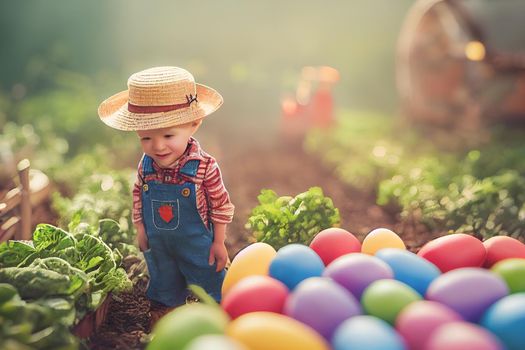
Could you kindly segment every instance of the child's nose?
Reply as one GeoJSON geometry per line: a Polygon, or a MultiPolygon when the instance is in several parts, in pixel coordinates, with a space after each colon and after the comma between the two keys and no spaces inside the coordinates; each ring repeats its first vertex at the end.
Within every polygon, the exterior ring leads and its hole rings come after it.
{"type": "Polygon", "coordinates": [[[162,150],[164,147],[164,142],[161,140],[154,140],[153,145],[153,149],[156,151],[162,150]]]}

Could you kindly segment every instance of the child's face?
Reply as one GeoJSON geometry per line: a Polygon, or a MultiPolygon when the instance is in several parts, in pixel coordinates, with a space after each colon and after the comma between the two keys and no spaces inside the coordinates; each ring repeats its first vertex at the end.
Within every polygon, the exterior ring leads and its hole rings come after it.
{"type": "Polygon", "coordinates": [[[189,139],[197,129],[198,125],[193,124],[189,124],[159,129],[137,131],[144,153],[152,158],[160,167],[168,167],[174,163],[179,158],[180,158],[186,149],[189,139]]]}

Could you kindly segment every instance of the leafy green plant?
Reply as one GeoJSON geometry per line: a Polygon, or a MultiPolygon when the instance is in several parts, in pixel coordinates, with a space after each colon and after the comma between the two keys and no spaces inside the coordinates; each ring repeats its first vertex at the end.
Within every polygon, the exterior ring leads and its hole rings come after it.
{"type": "Polygon", "coordinates": [[[457,160],[441,158],[423,159],[415,167],[407,167],[406,171],[387,180],[382,181],[379,187],[378,203],[382,205],[393,202],[400,206],[402,217],[415,217],[433,229],[472,233],[488,238],[495,235],[506,235],[525,238],[525,177],[515,170],[505,169],[500,170],[496,175],[480,178],[474,177],[472,169],[480,169],[476,162],[481,159],[479,151],[470,151],[464,159],[457,160]]]}
{"type": "Polygon", "coordinates": [[[69,224],[69,230],[75,230],[77,226],[83,223],[93,227],[98,227],[101,219],[107,218],[116,221],[120,227],[119,231],[105,237],[105,241],[110,244],[119,242],[127,244],[133,244],[135,236],[134,228],[132,222],[132,197],[131,188],[132,172],[127,170],[121,170],[123,171],[91,172],[89,176],[81,178],[80,183],[76,185],[76,193],[70,198],[66,197],[56,192],[52,198],[53,207],[58,214],[59,218],[58,223],[60,227],[67,227],[69,224]]]}
{"type": "Polygon", "coordinates": [[[441,203],[446,221],[445,226],[459,232],[473,232],[486,238],[496,235],[506,235],[518,238],[525,239],[525,177],[514,171],[508,170],[496,175],[479,180],[466,174],[458,180],[460,191],[457,199],[449,200],[445,195],[442,199],[441,203]]]}
{"type": "Polygon", "coordinates": [[[486,237],[497,235],[509,235],[517,237],[525,237],[523,221],[524,215],[522,192],[522,184],[525,178],[525,147],[523,143],[523,131],[499,127],[492,130],[490,143],[479,143],[476,148],[453,147],[454,151],[442,151],[421,135],[404,130],[394,123],[392,118],[360,112],[347,112],[340,115],[338,127],[328,132],[315,131],[310,133],[305,143],[306,150],[319,156],[343,182],[358,190],[377,192],[377,203],[400,213],[402,218],[420,221],[433,230],[472,233],[486,237]]]}
{"type": "Polygon", "coordinates": [[[340,225],[339,209],[335,208],[331,199],[324,196],[322,189],[318,187],[312,187],[308,191],[301,193],[294,197],[286,196],[279,197],[273,190],[262,190],[258,198],[260,204],[253,209],[245,227],[254,231],[257,241],[268,243],[277,249],[291,243],[298,243],[309,244],[314,235],[324,229],[340,225]]]}
{"type": "Polygon", "coordinates": [[[124,270],[120,267],[122,256],[117,249],[112,249],[98,237],[85,233],[73,234],[48,224],[39,224],[35,230],[31,244],[10,241],[0,244],[0,266],[2,270],[0,277],[0,282],[6,282],[16,286],[24,297],[33,298],[39,295],[48,296],[61,296],[68,295],[73,297],[71,303],[76,304],[77,318],[81,318],[86,312],[96,309],[101,303],[108,292],[120,292],[130,290],[132,286],[124,270]]]}
{"type": "Polygon", "coordinates": [[[15,287],[6,283],[0,283],[0,349],[22,349],[33,350],[40,349],[45,350],[50,349],[74,350],[78,348],[78,340],[69,332],[69,327],[74,323],[71,316],[74,312],[69,302],[63,298],[41,299],[29,302],[22,299],[15,287]]]}

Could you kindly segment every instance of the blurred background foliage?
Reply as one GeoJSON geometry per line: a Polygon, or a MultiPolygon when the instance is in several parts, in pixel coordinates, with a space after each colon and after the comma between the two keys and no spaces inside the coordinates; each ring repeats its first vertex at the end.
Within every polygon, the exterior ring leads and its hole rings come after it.
{"type": "MultiPolygon", "coordinates": [[[[60,194],[54,195],[53,206],[63,227],[71,218],[80,216],[91,223],[108,215],[100,201],[130,186],[133,180],[133,171],[141,152],[134,133],[118,132],[100,123],[96,110],[102,100],[126,88],[127,77],[134,72],[156,65],[172,65],[184,67],[193,73],[197,81],[218,89],[226,101],[200,131],[206,148],[220,139],[276,141],[281,114],[281,98],[295,93],[301,70],[305,65],[329,65],[339,70],[342,77],[333,93],[339,108],[375,109],[390,115],[396,110],[394,62],[396,40],[404,16],[412,1],[373,0],[369,1],[282,1],[248,2],[235,0],[191,2],[173,1],[88,1],[22,1],[0,1],[0,162],[0,190],[9,186],[18,160],[27,157],[35,168],[41,169],[57,184],[60,194]],[[93,218],[78,203],[92,203],[99,210],[93,218]],[[117,186],[102,186],[107,175],[113,177],[117,186]]],[[[107,200],[116,214],[113,218],[122,224],[129,220],[129,203],[125,200],[115,203],[107,200]]]]}
{"type": "Polygon", "coordinates": [[[243,133],[253,132],[249,128],[255,126],[271,131],[279,119],[281,95],[286,91],[293,92],[301,69],[305,65],[331,65],[341,72],[341,81],[333,93],[341,105],[392,112],[397,108],[394,78],[394,48],[403,17],[412,1],[401,0],[393,2],[387,0],[357,1],[283,1],[247,2],[235,0],[192,2],[170,1],[141,2],[117,1],[52,1],[1,2],[0,7],[0,59],[2,124],[8,120],[33,124],[38,130],[55,132],[59,136],[68,135],[69,153],[74,154],[94,143],[120,137],[97,121],[96,108],[101,100],[126,88],[125,82],[131,73],[154,65],[175,65],[187,68],[202,82],[218,89],[225,98],[224,106],[210,122],[210,129],[222,129],[243,133]]]}

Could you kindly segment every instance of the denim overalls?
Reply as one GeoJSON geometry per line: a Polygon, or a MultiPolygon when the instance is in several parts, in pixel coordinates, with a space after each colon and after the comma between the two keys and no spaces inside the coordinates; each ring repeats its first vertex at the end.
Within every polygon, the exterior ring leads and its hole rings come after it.
{"type": "MultiPolygon", "coordinates": [[[[208,265],[210,249],[213,239],[213,229],[211,223],[209,228],[205,225],[198,211],[196,201],[196,184],[188,181],[182,184],[167,184],[156,181],[149,181],[142,184],[142,200],[143,220],[150,248],[144,254],[150,276],[150,280],[147,292],[148,298],[168,306],[176,306],[184,303],[188,295],[187,284],[196,284],[202,287],[216,300],[220,302],[222,285],[225,274],[224,270],[216,273],[216,264],[208,265]]],[[[195,177],[200,161],[196,160],[190,160],[180,169],[180,173],[190,177],[195,177]]],[[[153,166],[153,159],[144,154],[142,165],[144,177],[155,172],[153,166]]]]}

